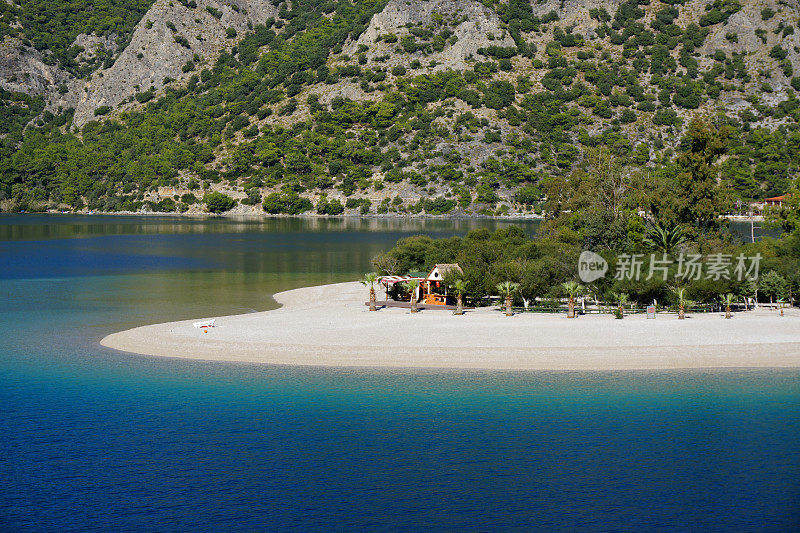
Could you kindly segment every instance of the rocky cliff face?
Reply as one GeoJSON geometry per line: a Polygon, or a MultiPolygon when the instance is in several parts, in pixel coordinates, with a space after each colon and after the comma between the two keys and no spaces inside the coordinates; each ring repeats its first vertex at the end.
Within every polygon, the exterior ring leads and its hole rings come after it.
{"type": "Polygon", "coordinates": [[[373,17],[367,29],[358,39],[345,47],[344,54],[354,55],[366,47],[365,55],[371,60],[388,55],[389,59],[384,62],[388,67],[406,63],[410,59],[422,59],[422,53],[418,51],[404,53],[402,38],[414,35],[410,32],[415,28],[439,31],[448,27],[452,35],[446,39],[441,49],[435,48],[424,56],[426,64],[435,64],[432,70],[437,71],[449,69],[460,70],[467,67],[466,59],[475,57],[479,48],[490,46],[513,46],[514,42],[502,28],[502,23],[496,13],[475,0],[391,0],[384,9],[373,17]],[[389,35],[397,36],[388,40],[381,38],[389,35]]]}
{"type": "Polygon", "coordinates": [[[51,99],[58,95],[58,87],[69,80],[70,76],[55,65],[49,65],[44,62],[41,54],[34,49],[23,45],[21,40],[16,38],[6,38],[0,45],[0,87],[6,90],[40,96],[45,96],[51,99]]]}
{"type": "MultiPolygon", "coordinates": [[[[183,81],[200,68],[213,65],[221,51],[231,49],[251,27],[277,15],[277,8],[267,0],[202,0],[184,3],[173,0],[157,0],[137,26],[128,45],[118,56],[111,67],[98,70],[87,80],[75,78],[52,61],[46,62],[41,53],[16,38],[6,38],[0,45],[0,87],[7,90],[45,97],[50,110],[73,107],[75,111],[74,124],[80,128],[95,117],[95,111],[102,107],[118,108],[134,100],[135,95],[152,89],[156,93],[168,83],[183,81]],[[193,63],[193,70],[183,69],[188,62],[193,63]]],[[[104,50],[116,55],[116,36],[79,35],[73,44],[83,49],[76,59],[80,64],[91,60],[104,50]]]]}
{"type": "Polygon", "coordinates": [[[534,0],[531,4],[533,12],[536,16],[543,17],[549,13],[554,12],[558,15],[559,19],[565,25],[574,27],[574,32],[582,34],[588,37],[593,36],[593,33],[587,33],[587,29],[596,27],[599,22],[590,16],[590,11],[598,9],[605,9],[609,14],[613,15],[623,0],[564,0],[556,2],[551,1],[543,2],[538,2],[534,0]]]}
{"type": "MultiPolygon", "coordinates": [[[[87,80],[77,79],[54,64],[48,64],[39,52],[15,38],[6,38],[0,45],[0,88],[45,97],[50,111],[71,107],[75,108],[74,125],[81,127],[94,118],[97,108],[119,109],[135,104],[134,95],[152,90],[155,95],[169,83],[180,83],[204,67],[211,66],[222,51],[231,49],[251,27],[279,14],[271,0],[157,0],[137,26],[129,43],[110,68],[98,70],[87,80]]],[[[473,59],[480,59],[478,49],[492,46],[511,47],[515,44],[496,12],[476,0],[390,0],[382,11],[375,15],[358,39],[345,44],[343,55],[365,57],[368,63],[391,67],[419,60],[426,71],[465,70],[473,59]],[[440,34],[446,28],[448,38],[431,49],[423,34],[427,31],[440,34]],[[419,45],[419,50],[404,44],[404,38],[419,45]]],[[[789,63],[800,65],[800,32],[787,34],[782,28],[794,27],[799,4],[795,1],[748,1],[723,24],[712,25],[701,50],[700,65],[711,63],[707,58],[717,50],[747,54],[748,68],[772,73],[765,82],[778,91],[788,86],[790,76],[781,69],[775,69],[768,52],[774,45],[784,45],[789,63]],[[761,18],[765,7],[776,12],[767,22],[761,18]],[[765,27],[780,29],[766,32],[765,27]]],[[[558,16],[560,25],[592,41],[600,22],[590,15],[591,11],[604,9],[612,15],[622,0],[565,0],[561,2],[531,2],[533,13],[541,17],[554,11],[558,16]]],[[[85,50],[76,59],[89,62],[101,49],[117,54],[115,36],[79,35],[74,44],[85,50]]],[[[707,0],[689,0],[681,9],[676,23],[683,25],[698,21],[706,11],[707,0]]],[[[357,99],[365,96],[356,85],[344,81],[321,96],[325,102],[338,95],[357,99]]],[[[541,50],[552,37],[547,33],[528,37],[541,50]]]]}
{"type": "Polygon", "coordinates": [[[77,95],[75,103],[75,124],[80,127],[94,118],[95,109],[105,106],[114,108],[131,101],[135,94],[153,89],[157,92],[165,86],[165,80],[185,80],[194,72],[182,69],[188,62],[199,63],[196,67],[211,66],[222,50],[230,49],[254,24],[262,23],[277,13],[277,9],[267,0],[235,0],[231,2],[212,0],[199,0],[193,8],[171,0],[157,0],[136,28],[129,45],[110,68],[96,72],[88,82],[75,84],[71,90],[77,95]]]}
{"type": "MultiPolygon", "coordinates": [[[[791,75],[787,75],[783,69],[775,67],[775,62],[770,57],[770,52],[776,45],[781,47],[787,52],[786,59],[796,69],[800,69],[800,32],[794,32],[794,26],[798,24],[798,13],[800,2],[768,1],[766,2],[742,2],[742,10],[732,15],[726,23],[710,27],[710,32],[700,50],[702,56],[708,56],[719,50],[728,53],[734,52],[746,54],[746,64],[754,73],[770,72],[766,82],[776,90],[780,91],[788,87],[791,75]],[[762,15],[763,9],[771,9],[775,14],[765,21],[762,15]]],[[[690,9],[699,13],[704,13],[704,1],[694,0],[686,11],[687,20],[691,17],[690,9]]]]}

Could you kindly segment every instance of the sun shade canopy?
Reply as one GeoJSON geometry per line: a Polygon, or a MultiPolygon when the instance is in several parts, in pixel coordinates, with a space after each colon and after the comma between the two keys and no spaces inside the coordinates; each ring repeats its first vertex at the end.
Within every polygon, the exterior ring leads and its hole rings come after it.
{"type": "Polygon", "coordinates": [[[415,280],[422,281],[424,278],[408,276],[409,275],[403,276],[392,275],[388,276],[383,276],[379,278],[379,282],[385,285],[400,283],[403,283],[411,280],[415,280]]]}

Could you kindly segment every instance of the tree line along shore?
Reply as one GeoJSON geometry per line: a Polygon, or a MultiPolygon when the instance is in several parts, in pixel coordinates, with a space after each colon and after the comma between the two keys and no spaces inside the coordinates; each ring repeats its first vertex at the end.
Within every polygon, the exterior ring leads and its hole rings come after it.
{"type": "Polygon", "coordinates": [[[552,208],[532,239],[519,228],[505,228],[492,233],[484,229],[473,230],[464,237],[434,239],[423,235],[401,239],[394,248],[374,259],[373,264],[379,274],[399,274],[426,269],[435,264],[457,263],[464,272],[451,274],[465,282],[464,298],[477,305],[490,296],[510,292],[501,288],[505,282],[513,284],[512,298],[518,302],[555,299],[570,296],[569,283],[580,282],[579,265],[582,252],[591,251],[607,264],[605,275],[582,284],[596,299],[616,305],[622,301],[644,307],[658,301],[666,306],[720,305],[723,300],[778,302],[793,305],[800,286],[800,234],[792,208],[783,208],[772,215],[772,224],[783,229],[782,236],[742,244],[728,231],[720,214],[723,203],[714,163],[722,152],[721,131],[702,121],[694,121],[683,141],[679,172],[675,174],[671,190],[644,190],[630,186],[615,160],[598,152],[582,181],[574,189],[567,180],[548,199],[552,208]]]}

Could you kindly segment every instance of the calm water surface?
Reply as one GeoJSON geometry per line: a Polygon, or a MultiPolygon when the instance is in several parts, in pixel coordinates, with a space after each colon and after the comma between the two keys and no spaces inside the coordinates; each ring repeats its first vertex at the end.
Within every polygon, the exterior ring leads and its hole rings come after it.
{"type": "Polygon", "coordinates": [[[110,331],[158,321],[274,308],[270,294],[291,287],[352,279],[368,268],[369,259],[403,236],[424,232],[443,236],[461,234],[476,226],[498,227],[497,221],[276,220],[251,222],[137,218],[0,216],[0,530],[5,531],[363,531],[367,530],[442,531],[800,531],[800,371],[609,372],[498,372],[338,370],[214,363],[130,356],[101,348],[96,342],[110,331]]]}

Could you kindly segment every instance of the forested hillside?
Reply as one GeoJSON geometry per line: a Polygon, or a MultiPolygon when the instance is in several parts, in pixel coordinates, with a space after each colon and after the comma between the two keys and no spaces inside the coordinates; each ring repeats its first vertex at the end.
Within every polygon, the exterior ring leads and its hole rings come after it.
{"type": "Polygon", "coordinates": [[[739,203],[790,192],[800,165],[800,70],[799,14],[796,2],[739,2],[735,0],[627,0],[623,2],[571,2],[408,0],[257,2],[157,1],[150,9],[170,16],[150,17],[147,0],[109,3],[29,1],[0,5],[0,29],[5,45],[30,46],[70,75],[69,82],[40,93],[23,94],[2,69],[0,100],[0,200],[6,209],[87,209],[101,211],[221,211],[281,213],[469,213],[496,214],[573,212],[581,190],[612,176],[620,188],[641,190],[639,202],[624,209],[644,209],[680,220],[680,205],[694,200],[712,213],[730,212],[739,203]],[[146,61],[161,42],[186,55],[170,75],[156,76],[150,62],[137,71],[136,60],[146,61]],[[74,40],[114,36],[115,49],[79,63],[74,40]],[[696,131],[714,132],[701,162],[692,160],[694,135],[686,132],[694,118],[696,131]],[[198,31],[213,22],[227,28],[213,48],[198,31]],[[109,92],[109,79],[119,86],[139,78],[149,81],[124,88],[131,96],[109,92]],[[98,106],[78,118],[70,104],[84,107],[96,97],[98,106]],[[696,184],[678,182],[687,172],[696,184]]]}

